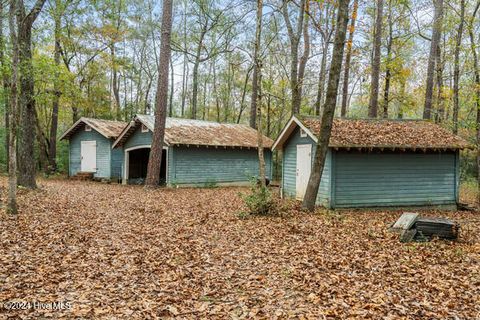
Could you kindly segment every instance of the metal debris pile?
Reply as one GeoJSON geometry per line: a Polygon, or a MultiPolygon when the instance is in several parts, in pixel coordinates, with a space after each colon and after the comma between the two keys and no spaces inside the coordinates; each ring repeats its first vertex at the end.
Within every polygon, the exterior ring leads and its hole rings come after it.
{"type": "Polygon", "coordinates": [[[391,230],[400,234],[400,242],[409,242],[413,241],[420,242],[424,242],[429,241],[434,238],[437,238],[449,240],[456,240],[458,236],[460,225],[455,222],[445,218],[421,218],[418,213],[403,213],[401,217],[395,222],[391,228],[391,230]]]}

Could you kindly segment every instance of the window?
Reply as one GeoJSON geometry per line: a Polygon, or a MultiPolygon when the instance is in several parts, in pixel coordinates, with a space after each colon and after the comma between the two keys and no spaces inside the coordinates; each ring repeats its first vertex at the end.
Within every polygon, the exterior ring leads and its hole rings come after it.
{"type": "Polygon", "coordinates": [[[92,130],[91,126],[87,125],[85,125],[85,131],[91,131],[92,130]]]}
{"type": "Polygon", "coordinates": [[[141,132],[144,133],[148,132],[148,129],[143,123],[141,127],[141,132]]]}
{"type": "Polygon", "coordinates": [[[300,129],[300,136],[303,137],[307,137],[307,133],[302,129],[300,129]]]}

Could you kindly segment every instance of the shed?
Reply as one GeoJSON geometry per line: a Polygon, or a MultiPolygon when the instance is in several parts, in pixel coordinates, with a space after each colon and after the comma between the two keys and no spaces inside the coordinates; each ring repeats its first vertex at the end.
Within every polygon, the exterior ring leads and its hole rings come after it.
{"type": "Polygon", "coordinates": [[[127,124],[126,122],[98,119],[82,117],[71,126],[59,139],[69,139],[69,176],[74,176],[80,173],[92,173],[95,178],[117,179],[121,178],[123,159],[123,153],[121,149],[111,149],[115,140],[127,124]]]}
{"type": "MultiPolygon", "coordinates": [[[[420,120],[334,119],[325,165],[317,198],[317,204],[330,208],[353,207],[424,206],[451,206],[457,204],[459,193],[459,150],[470,147],[466,141],[434,123],[420,120]]],[[[320,119],[311,117],[293,116],[289,121],[273,145],[273,150],[282,150],[282,176],[281,191],[283,196],[302,200],[305,193],[313,162],[315,147],[320,129],[320,119]]]]}
{"type": "MultiPolygon", "coordinates": [[[[257,145],[257,131],[248,126],[240,124],[232,124],[198,120],[183,119],[167,117],[166,122],[164,145],[160,180],[165,184],[171,186],[194,186],[214,184],[219,185],[246,185],[252,177],[258,176],[259,167],[257,145]]],[[[124,150],[124,161],[122,177],[124,183],[141,183],[145,180],[155,120],[154,116],[148,115],[136,115],[130,123],[126,126],[113,145],[114,149],[120,148],[124,150]]],[[[265,150],[266,174],[267,178],[271,178],[272,170],[272,157],[271,148],[273,141],[264,135],[263,139],[265,150]]]]}

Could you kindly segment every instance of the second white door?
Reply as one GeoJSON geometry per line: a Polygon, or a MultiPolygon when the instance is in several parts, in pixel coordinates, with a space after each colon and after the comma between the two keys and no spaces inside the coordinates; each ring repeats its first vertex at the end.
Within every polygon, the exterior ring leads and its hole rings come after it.
{"type": "Polygon", "coordinates": [[[296,199],[302,200],[305,194],[307,186],[311,171],[311,144],[303,144],[301,145],[297,145],[296,171],[296,199]]]}

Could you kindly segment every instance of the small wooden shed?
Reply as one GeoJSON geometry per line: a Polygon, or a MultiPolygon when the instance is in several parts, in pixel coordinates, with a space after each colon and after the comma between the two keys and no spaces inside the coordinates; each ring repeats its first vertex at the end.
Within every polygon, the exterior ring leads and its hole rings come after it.
{"type": "MultiPolygon", "coordinates": [[[[420,120],[384,120],[334,119],[330,142],[317,200],[317,204],[330,208],[351,207],[418,206],[439,205],[454,206],[458,203],[459,175],[459,150],[470,147],[466,141],[434,123],[420,120]]],[[[281,191],[283,196],[299,199],[303,199],[310,174],[318,135],[320,130],[320,119],[311,117],[293,116],[289,121],[273,145],[273,149],[282,150],[282,176],[281,191]]]]}
{"type": "MultiPolygon", "coordinates": [[[[252,177],[258,176],[259,167],[257,145],[257,131],[246,125],[221,123],[207,121],[173,118],[167,117],[166,122],[164,148],[160,180],[165,184],[171,186],[197,186],[214,184],[219,185],[246,185],[252,177]]],[[[124,158],[122,177],[124,183],[142,183],[146,175],[148,161],[154,128],[155,116],[145,115],[136,115],[133,119],[123,130],[113,145],[114,150],[120,148],[124,153],[124,158]]],[[[272,157],[271,148],[273,141],[267,137],[263,137],[265,151],[266,173],[267,178],[271,178],[272,170],[272,157]]]]}
{"type": "Polygon", "coordinates": [[[121,149],[111,149],[115,140],[127,124],[126,122],[98,119],[82,117],[71,126],[59,139],[69,139],[69,176],[74,176],[80,173],[92,173],[95,178],[117,179],[121,178],[123,158],[123,153],[121,149]]]}

